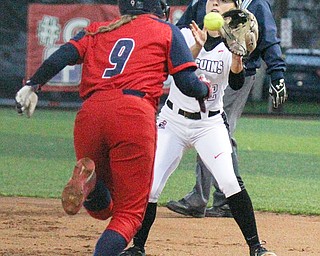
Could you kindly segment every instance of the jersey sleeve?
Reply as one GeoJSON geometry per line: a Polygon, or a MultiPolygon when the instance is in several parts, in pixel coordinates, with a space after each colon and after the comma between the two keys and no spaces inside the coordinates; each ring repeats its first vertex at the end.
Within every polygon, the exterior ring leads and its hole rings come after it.
{"type": "Polygon", "coordinates": [[[91,36],[86,35],[86,32],[95,32],[99,28],[100,24],[99,22],[94,22],[74,36],[69,42],[76,47],[79,53],[80,57],[80,59],[83,59],[84,56],[88,47],[91,36]]]}
{"type": "MultiPolygon", "coordinates": [[[[78,59],[82,60],[84,57],[87,47],[89,39],[89,38],[90,37],[85,35],[86,32],[83,30],[76,35],[76,36],[72,38],[69,42],[70,43],[78,50],[80,58],[78,59]]],[[[79,61],[78,64],[82,62],[80,61],[79,61]]]]}
{"type": "Polygon", "coordinates": [[[189,49],[195,44],[195,40],[190,29],[186,28],[182,28],[181,30],[181,34],[182,33],[187,44],[189,48],[189,49]]]}
{"type": "Polygon", "coordinates": [[[175,26],[171,24],[170,24],[172,32],[172,38],[170,48],[168,67],[169,69],[169,74],[174,74],[180,71],[188,68],[192,68],[194,70],[198,69],[197,68],[196,63],[195,63],[190,50],[180,30],[175,26]]]}

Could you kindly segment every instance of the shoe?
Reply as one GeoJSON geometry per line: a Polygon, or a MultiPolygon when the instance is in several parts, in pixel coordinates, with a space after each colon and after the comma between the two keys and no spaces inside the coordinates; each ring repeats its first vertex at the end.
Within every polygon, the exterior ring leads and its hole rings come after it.
{"type": "Polygon", "coordinates": [[[233,216],[230,209],[228,205],[224,205],[219,207],[215,207],[207,208],[206,210],[205,217],[213,217],[220,218],[218,217],[225,218],[232,218],[233,216]]]}
{"type": "Polygon", "coordinates": [[[269,251],[265,248],[260,245],[258,247],[252,248],[250,250],[250,256],[277,256],[276,254],[270,251],[269,251]]]}
{"type": "Polygon", "coordinates": [[[145,251],[145,250],[140,248],[137,246],[133,246],[129,248],[118,255],[119,256],[146,256],[145,251]]]}
{"type": "Polygon", "coordinates": [[[178,201],[169,201],[166,206],[168,209],[177,213],[182,214],[187,216],[191,216],[197,218],[201,218],[205,217],[205,212],[191,206],[190,205],[185,199],[182,199],[178,201]]]}
{"type": "Polygon", "coordinates": [[[94,189],[96,181],[95,164],[91,159],[87,158],[83,158],[79,160],[74,168],[72,176],[63,190],[61,199],[63,208],[65,212],[69,215],[74,215],[79,212],[85,200],[90,192],[94,189]]]}

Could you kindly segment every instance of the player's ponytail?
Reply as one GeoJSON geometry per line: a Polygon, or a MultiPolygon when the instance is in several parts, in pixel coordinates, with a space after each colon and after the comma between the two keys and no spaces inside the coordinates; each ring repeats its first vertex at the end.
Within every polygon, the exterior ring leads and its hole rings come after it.
{"type": "Polygon", "coordinates": [[[97,31],[93,32],[86,32],[86,35],[91,35],[91,36],[95,35],[99,33],[102,33],[109,32],[116,29],[125,24],[128,23],[133,20],[136,19],[137,16],[133,15],[122,15],[120,19],[112,23],[111,23],[107,26],[103,26],[99,27],[97,31]]]}

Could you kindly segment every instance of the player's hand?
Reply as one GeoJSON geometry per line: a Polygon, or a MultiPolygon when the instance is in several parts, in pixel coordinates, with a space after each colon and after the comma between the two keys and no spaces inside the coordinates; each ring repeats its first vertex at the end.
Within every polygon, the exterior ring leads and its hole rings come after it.
{"type": "Polygon", "coordinates": [[[192,21],[191,25],[190,23],[190,28],[194,38],[196,42],[199,46],[203,47],[207,39],[207,29],[205,28],[204,27],[202,31],[198,26],[195,21],[192,21]]]}
{"type": "Polygon", "coordinates": [[[18,113],[18,114],[22,115],[24,112],[29,119],[33,114],[35,110],[38,101],[38,97],[36,93],[34,93],[38,90],[39,86],[25,85],[16,93],[15,99],[16,105],[16,109],[18,113]]]}
{"type": "Polygon", "coordinates": [[[269,89],[269,93],[272,98],[273,106],[274,108],[278,108],[278,106],[282,104],[286,101],[288,96],[287,94],[286,87],[284,79],[279,79],[281,80],[276,80],[272,81],[272,82],[269,89]]]}
{"type": "Polygon", "coordinates": [[[199,80],[205,84],[208,88],[208,93],[206,97],[205,98],[197,99],[198,100],[201,112],[205,113],[206,112],[206,108],[204,100],[205,100],[213,96],[213,88],[210,82],[205,76],[204,74],[200,74],[198,78],[199,78],[199,80]]]}

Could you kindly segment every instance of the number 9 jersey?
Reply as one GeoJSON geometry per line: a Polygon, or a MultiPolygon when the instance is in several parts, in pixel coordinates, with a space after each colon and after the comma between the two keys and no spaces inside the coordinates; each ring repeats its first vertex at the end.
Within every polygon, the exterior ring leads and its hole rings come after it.
{"type": "Polygon", "coordinates": [[[196,69],[196,65],[184,39],[179,29],[175,26],[160,19],[154,15],[150,14],[139,15],[128,23],[121,26],[109,32],[94,33],[100,30],[98,29],[107,26],[116,21],[98,22],[93,23],[84,30],[80,32],[69,42],[77,48],[80,55],[80,63],[84,63],[82,73],[82,81],[79,89],[80,97],[85,98],[98,90],[129,89],[138,90],[147,94],[152,105],[157,108],[159,98],[162,94],[163,83],[167,78],[168,74],[174,74],[189,67],[196,69]],[[141,32],[141,23],[145,29],[149,33],[141,32]]]}

